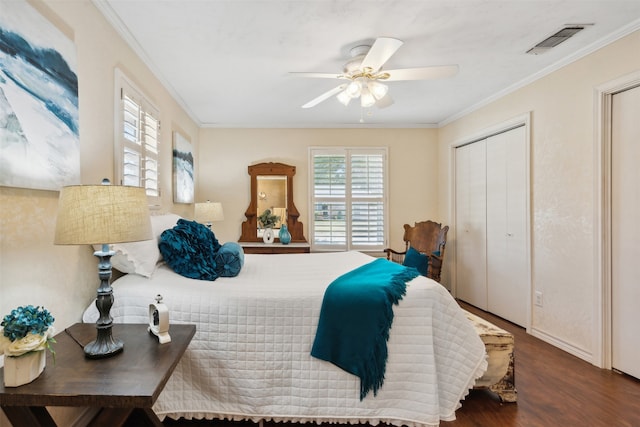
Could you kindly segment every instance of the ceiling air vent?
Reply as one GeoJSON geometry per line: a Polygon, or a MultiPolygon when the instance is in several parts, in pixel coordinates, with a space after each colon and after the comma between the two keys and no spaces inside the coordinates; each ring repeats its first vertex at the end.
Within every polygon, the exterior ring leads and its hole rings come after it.
{"type": "Polygon", "coordinates": [[[565,41],[577,33],[581,31],[587,26],[593,24],[580,24],[578,25],[568,25],[564,27],[560,30],[555,33],[537,44],[532,48],[525,53],[537,55],[545,52],[565,41]]]}

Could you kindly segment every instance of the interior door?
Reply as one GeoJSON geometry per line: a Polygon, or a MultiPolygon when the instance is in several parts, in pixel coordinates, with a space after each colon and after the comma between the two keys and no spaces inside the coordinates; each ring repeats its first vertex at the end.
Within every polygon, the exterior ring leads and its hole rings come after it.
{"type": "Polygon", "coordinates": [[[527,326],[527,311],[529,283],[528,275],[527,224],[527,210],[526,147],[525,127],[521,126],[487,138],[487,182],[486,186],[487,200],[487,269],[488,311],[498,315],[521,326],[527,326]]]}
{"type": "Polygon", "coordinates": [[[612,367],[640,379],[640,310],[638,306],[640,299],[640,171],[638,163],[640,157],[640,86],[612,95],[611,174],[611,237],[612,335],[612,367]]]}
{"type": "Polygon", "coordinates": [[[487,310],[486,252],[486,139],[456,149],[456,297],[484,310],[487,310]]]}

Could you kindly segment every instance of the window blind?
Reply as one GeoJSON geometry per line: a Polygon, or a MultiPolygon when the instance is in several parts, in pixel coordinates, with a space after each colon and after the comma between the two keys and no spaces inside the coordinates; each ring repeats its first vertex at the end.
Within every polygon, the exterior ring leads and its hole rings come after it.
{"type": "Polygon", "coordinates": [[[159,151],[160,129],[159,112],[147,99],[122,76],[120,76],[118,143],[116,149],[118,169],[117,174],[122,185],[144,187],[148,197],[152,200],[160,197],[159,172],[159,151]]]}
{"type": "Polygon", "coordinates": [[[313,215],[311,227],[312,236],[311,240],[314,250],[382,250],[386,245],[386,211],[386,148],[364,149],[355,148],[333,149],[312,148],[310,152],[312,195],[312,207],[313,215]]]}

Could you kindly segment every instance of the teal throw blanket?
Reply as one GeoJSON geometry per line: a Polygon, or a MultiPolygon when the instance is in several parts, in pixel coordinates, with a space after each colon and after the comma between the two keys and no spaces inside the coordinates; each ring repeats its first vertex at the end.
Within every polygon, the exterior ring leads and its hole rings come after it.
{"type": "Polygon", "coordinates": [[[416,269],[403,266],[381,258],[353,270],[339,277],[330,284],[325,292],[315,339],[311,352],[312,356],[330,362],[361,379],[360,400],[364,399],[370,390],[376,395],[384,380],[387,357],[387,342],[394,315],[392,306],[400,301],[406,292],[406,283],[420,274],[416,269]]]}

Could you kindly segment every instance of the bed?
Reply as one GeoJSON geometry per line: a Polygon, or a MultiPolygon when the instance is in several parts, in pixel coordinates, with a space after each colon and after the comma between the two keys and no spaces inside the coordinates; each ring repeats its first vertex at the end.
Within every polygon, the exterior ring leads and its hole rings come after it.
{"type": "MultiPolygon", "coordinates": [[[[360,401],[360,379],[327,362],[310,356],[325,289],[337,277],[375,259],[359,252],[326,253],[273,255],[245,254],[243,267],[237,277],[221,277],[214,281],[193,280],[177,274],[161,262],[148,278],[138,274],[126,274],[113,283],[115,301],[110,313],[116,323],[148,323],[148,306],[160,293],[170,312],[170,323],[196,323],[196,335],[153,408],[160,418],[262,420],[301,422],[361,423],[418,426],[437,426],[441,420],[455,420],[455,412],[470,389],[487,368],[485,346],[462,310],[446,289],[421,275],[408,283],[406,295],[394,309],[394,318],[388,343],[388,358],[384,383],[376,395],[370,394],[360,401]]],[[[93,303],[83,313],[83,322],[95,322],[99,314],[93,303]]]]}

